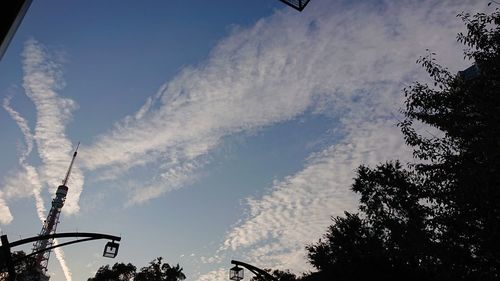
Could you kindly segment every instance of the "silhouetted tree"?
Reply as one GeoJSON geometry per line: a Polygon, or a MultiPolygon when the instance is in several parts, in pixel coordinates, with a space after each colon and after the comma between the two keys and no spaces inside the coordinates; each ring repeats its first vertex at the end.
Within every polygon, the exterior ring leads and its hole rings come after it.
{"type": "Polygon", "coordinates": [[[294,281],[298,280],[297,276],[289,271],[290,270],[281,271],[283,270],[275,270],[270,274],[272,275],[280,281],[294,281]]]}
{"type": "Polygon", "coordinates": [[[186,277],[182,271],[182,269],[178,264],[172,267],[167,263],[163,263],[163,258],[159,257],[151,261],[148,266],[144,267],[138,272],[136,272],[137,268],[130,263],[126,264],[122,263],[116,263],[111,267],[108,265],[100,267],[94,277],[88,279],[88,281],[165,281],[177,281],[184,280],[186,277]]]}
{"type": "MultiPolygon", "coordinates": [[[[26,257],[26,253],[23,251],[17,251],[12,253],[12,259],[14,263],[16,275],[16,280],[20,281],[29,280],[35,280],[32,278],[38,276],[38,272],[36,268],[36,262],[34,257],[26,257]]],[[[8,280],[7,268],[1,268],[0,273],[0,281],[8,280]]]]}
{"type": "Polygon", "coordinates": [[[400,124],[407,143],[413,147],[415,156],[426,162],[415,165],[415,170],[418,174],[427,199],[433,208],[432,221],[428,224],[434,231],[437,250],[435,255],[439,260],[442,275],[455,279],[498,280],[500,276],[500,248],[498,244],[500,220],[500,53],[500,14],[498,9],[489,15],[481,13],[475,15],[463,14],[459,15],[466,24],[468,33],[458,35],[458,41],[466,45],[465,57],[474,61],[474,65],[469,71],[453,75],[446,69],[437,64],[431,54],[420,61],[435,81],[434,88],[424,84],[416,83],[405,91],[407,99],[404,112],[406,119],[400,124]],[[445,134],[441,137],[425,137],[417,133],[413,125],[417,122],[421,122],[439,129],[445,134]]]}
{"type": "Polygon", "coordinates": [[[128,281],[133,280],[136,272],[136,267],[130,263],[126,264],[122,263],[116,263],[111,267],[108,265],[100,267],[94,277],[88,279],[88,281],[128,281]]]}
{"type": "Polygon", "coordinates": [[[312,276],[315,277],[304,280],[359,280],[363,279],[378,280],[425,280],[430,278],[424,269],[427,265],[429,258],[425,249],[432,249],[432,241],[428,230],[424,227],[429,208],[419,202],[418,187],[414,184],[412,174],[402,168],[398,161],[379,165],[374,170],[363,166],[358,169],[358,175],[352,189],[361,194],[360,203],[360,210],[363,214],[353,214],[346,212],[344,217],[334,218],[334,222],[329,228],[323,239],[317,243],[306,247],[310,263],[320,271],[312,276]]]}
{"type": "Polygon", "coordinates": [[[137,273],[135,281],[172,281],[183,280],[187,277],[182,273],[182,268],[177,264],[174,268],[167,263],[163,263],[161,256],[149,263],[149,266],[141,268],[141,271],[137,273]]]}
{"type": "Polygon", "coordinates": [[[402,111],[405,117],[399,124],[406,142],[411,147],[418,162],[405,168],[397,161],[381,164],[374,168],[360,166],[352,189],[360,195],[360,213],[335,218],[324,238],[314,245],[307,246],[309,262],[319,271],[308,276],[303,280],[357,280],[364,279],[379,280],[500,280],[500,178],[500,14],[497,8],[492,14],[459,15],[467,26],[467,34],[458,34],[458,41],[466,45],[465,57],[474,61],[474,66],[455,75],[436,63],[435,54],[430,52],[418,61],[427,71],[434,81],[432,86],[417,82],[404,90],[406,98],[405,107],[402,111]],[[421,125],[436,128],[439,132],[433,135],[426,130],[422,133],[421,125]]]}
{"type": "MultiPolygon", "coordinates": [[[[296,275],[292,273],[288,270],[282,271],[284,270],[279,270],[263,269],[278,280],[281,281],[297,281],[299,280],[296,275]]],[[[254,276],[249,280],[254,281],[262,281],[262,280],[255,276],[254,276]]]]}
{"type": "Polygon", "coordinates": [[[169,266],[168,264],[164,264],[166,265],[165,273],[166,277],[165,280],[168,281],[175,281],[182,280],[186,279],[186,276],[185,276],[182,271],[184,269],[178,265],[180,264],[178,264],[175,266],[169,266]]]}

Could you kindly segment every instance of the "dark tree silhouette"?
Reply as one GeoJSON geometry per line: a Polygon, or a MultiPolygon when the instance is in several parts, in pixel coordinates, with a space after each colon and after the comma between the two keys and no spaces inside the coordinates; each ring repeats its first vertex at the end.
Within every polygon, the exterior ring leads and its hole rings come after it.
{"type": "MultiPolygon", "coordinates": [[[[288,270],[282,271],[284,270],[277,270],[267,269],[263,269],[278,280],[281,281],[295,281],[300,280],[296,275],[292,273],[288,270]]],[[[249,280],[254,281],[264,281],[262,280],[256,276],[254,276],[249,280]]]]}
{"type": "Polygon", "coordinates": [[[490,14],[459,14],[467,28],[467,34],[458,34],[458,40],[467,47],[464,58],[474,61],[473,67],[454,75],[437,63],[433,52],[417,61],[425,68],[434,81],[433,86],[417,82],[404,90],[406,101],[402,112],[405,117],[399,124],[406,143],[412,148],[417,162],[404,167],[397,161],[381,164],[374,168],[360,166],[352,189],[360,195],[359,215],[346,213],[346,217],[336,217],[322,240],[315,244],[307,246],[309,262],[319,271],[306,276],[303,280],[462,280],[500,280],[500,151],[500,13],[497,9],[490,14]],[[436,134],[429,133],[425,126],[439,130],[436,134]]]}
{"type": "Polygon", "coordinates": [[[108,265],[100,267],[94,277],[88,279],[88,281],[126,281],[133,280],[136,271],[136,267],[130,263],[126,264],[122,263],[116,263],[111,267],[108,265]]]}
{"type": "Polygon", "coordinates": [[[138,272],[134,280],[135,281],[174,281],[183,280],[187,277],[182,273],[182,268],[177,264],[174,268],[167,263],[163,263],[161,256],[149,263],[149,266],[141,268],[140,272],[138,272]]]}
{"type": "Polygon", "coordinates": [[[88,281],[161,281],[177,281],[184,280],[186,277],[182,271],[182,269],[178,264],[172,267],[167,263],[163,263],[163,258],[159,257],[151,261],[148,266],[141,268],[139,272],[136,272],[137,268],[130,263],[126,264],[122,263],[116,263],[111,267],[108,265],[100,267],[94,277],[88,279],[88,281]]]}
{"type": "Polygon", "coordinates": [[[280,270],[275,270],[271,272],[272,275],[280,281],[294,281],[298,280],[296,275],[292,273],[288,270],[284,271],[280,270]]]}
{"type": "Polygon", "coordinates": [[[500,276],[500,247],[498,242],[500,221],[500,54],[500,13],[497,8],[493,14],[459,15],[466,24],[468,33],[458,35],[458,41],[467,46],[465,57],[474,61],[475,65],[469,69],[456,75],[451,75],[448,70],[438,65],[431,54],[420,61],[435,81],[434,89],[424,84],[416,83],[405,91],[407,99],[405,112],[406,119],[400,124],[407,143],[413,147],[415,156],[428,162],[414,166],[422,182],[421,186],[425,189],[426,197],[433,207],[432,219],[428,225],[432,227],[438,249],[434,256],[439,257],[440,274],[455,279],[498,280],[500,276]],[[425,137],[417,133],[413,126],[414,122],[422,122],[439,129],[444,133],[444,137],[425,137]]]}
{"type": "MultiPolygon", "coordinates": [[[[34,280],[35,277],[38,276],[38,272],[36,268],[36,262],[34,257],[26,257],[26,253],[23,251],[17,251],[12,253],[12,259],[14,263],[15,267],[16,276],[16,280],[20,281],[29,280],[34,280]]],[[[7,268],[0,268],[0,281],[8,280],[7,268]]]]}
{"type": "Polygon", "coordinates": [[[178,265],[180,264],[178,264],[175,266],[170,266],[167,264],[165,271],[166,278],[164,279],[167,281],[175,281],[182,280],[186,279],[186,276],[185,276],[182,271],[184,269],[178,265]]]}
{"type": "Polygon", "coordinates": [[[323,239],[317,243],[306,247],[310,263],[320,271],[304,280],[359,280],[363,279],[376,280],[429,280],[429,275],[426,270],[419,270],[426,267],[430,258],[426,249],[432,250],[432,241],[428,230],[424,227],[429,208],[420,203],[418,188],[413,182],[413,175],[402,168],[398,161],[379,165],[375,170],[362,166],[358,169],[358,175],[352,189],[361,194],[360,205],[361,214],[353,214],[346,212],[344,217],[337,217],[329,228],[323,239]]]}

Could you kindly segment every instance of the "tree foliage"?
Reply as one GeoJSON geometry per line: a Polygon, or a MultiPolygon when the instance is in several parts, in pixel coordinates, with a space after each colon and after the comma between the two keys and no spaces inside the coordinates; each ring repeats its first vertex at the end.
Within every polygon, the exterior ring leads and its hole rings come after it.
{"type": "MultiPolygon", "coordinates": [[[[297,276],[289,271],[290,270],[284,270],[286,271],[280,270],[264,269],[264,270],[279,281],[294,281],[298,280],[297,276]]],[[[249,280],[254,281],[263,281],[262,279],[256,276],[254,276],[249,280]]],[[[263,280],[266,281],[268,280],[263,280]]]]}
{"type": "Polygon", "coordinates": [[[184,280],[186,277],[182,271],[182,269],[178,264],[175,266],[171,266],[167,263],[163,263],[163,258],[159,257],[149,263],[149,265],[141,268],[139,272],[136,272],[137,268],[130,263],[126,264],[122,263],[116,263],[111,267],[108,265],[100,267],[94,277],[88,279],[88,281],[177,281],[184,280]]]}
{"type": "Polygon", "coordinates": [[[426,69],[434,83],[430,85],[417,82],[404,90],[406,101],[402,112],[405,118],[399,124],[405,141],[413,150],[416,163],[403,166],[397,161],[382,163],[374,168],[359,166],[352,190],[360,195],[359,213],[336,217],[322,240],[307,247],[309,261],[319,271],[308,276],[303,280],[357,280],[364,279],[379,280],[500,280],[500,184],[500,13],[498,9],[490,14],[481,13],[473,15],[465,13],[459,15],[467,27],[467,33],[458,34],[457,40],[465,45],[464,58],[475,62],[472,67],[455,75],[436,62],[436,54],[431,52],[417,61],[426,69]],[[434,128],[439,134],[431,134],[421,127],[434,128]]]}
{"type": "MultiPolygon", "coordinates": [[[[38,270],[37,270],[35,258],[33,256],[29,256],[23,251],[16,251],[12,253],[11,258],[14,264],[14,269],[16,273],[16,280],[19,281],[31,280],[35,280],[39,274],[38,270]]],[[[0,281],[8,280],[8,270],[6,265],[0,269],[0,281]]]]}
{"type": "Polygon", "coordinates": [[[108,264],[99,268],[94,277],[88,279],[88,281],[126,281],[133,280],[136,271],[136,267],[130,263],[126,264],[122,263],[115,263],[111,268],[108,264]]]}
{"type": "Polygon", "coordinates": [[[175,266],[171,266],[167,263],[163,263],[161,257],[159,257],[154,260],[148,266],[141,268],[140,272],[138,272],[134,280],[135,281],[172,281],[183,280],[187,277],[182,273],[182,269],[178,264],[175,266]]]}

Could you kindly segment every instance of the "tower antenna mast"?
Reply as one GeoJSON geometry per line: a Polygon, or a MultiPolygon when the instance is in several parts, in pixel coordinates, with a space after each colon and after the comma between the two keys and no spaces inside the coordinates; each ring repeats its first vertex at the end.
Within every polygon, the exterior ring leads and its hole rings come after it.
{"type": "MultiPolygon", "coordinates": [[[[71,172],[77,153],[80,144],[79,142],[73,154],[71,162],[64,179],[61,185],[57,187],[56,195],[52,202],[51,208],[39,234],[39,236],[54,234],[58,225],[60,213],[65,201],[68,190],[67,184],[70,178],[71,172]]],[[[48,280],[49,277],[46,274],[49,259],[51,250],[45,250],[53,245],[54,241],[53,239],[49,239],[45,240],[38,240],[33,246],[33,253],[37,253],[35,256],[36,266],[40,273],[40,280],[48,280]]]]}
{"type": "Polygon", "coordinates": [[[79,141],[77,145],[77,146],[73,154],[73,156],[69,167],[65,177],[63,181],[62,180],[62,185],[65,187],[69,179],[71,173],[72,167],[74,163],[80,143],[79,141]]]}

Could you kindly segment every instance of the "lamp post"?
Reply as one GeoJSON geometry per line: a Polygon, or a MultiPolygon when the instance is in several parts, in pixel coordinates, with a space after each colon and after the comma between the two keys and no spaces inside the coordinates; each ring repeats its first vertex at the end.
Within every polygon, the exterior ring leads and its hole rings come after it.
{"type": "Polygon", "coordinates": [[[234,280],[238,281],[242,279],[243,279],[244,275],[242,266],[243,267],[247,269],[257,276],[258,279],[264,281],[278,281],[278,279],[271,275],[267,272],[250,264],[235,260],[231,260],[231,264],[232,264],[236,265],[234,267],[230,269],[230,280],[234,280]]]}
{"type": "Polygon", "coordinates": [[[0,58],[1,60],[8,46],[16,31],[32,2],[32,0],[15,0],[11,1],[3,1],[0,5],[0,17],[1,21],[0,28],[0,58]]]}
{"type": "Polygon", "coordinates": [[[116,257],[116,256],[118,252],[119,244],[114,241],[110,241],[112,242],[107,242],[104,249],[103,256],[104,257],[112,258],[116,257]]]}
{"type": "Polygon", "coordinates": [[[97,233],[83,233],[74,232],[70,233],[58,233],[47,235],[36,236],[12,242],[8,241],[7,235],[0,236],[2,244],[0,247],[0,268],[6,267],[9,273],[8,281],[15,281],[15,263],[32,256],[39,254],[41,251],[35,252],[13,261],[11,254],[11,248],[36,241],[57,238],[67,238],[69,237],[84,238],[63,243],[46,248],[42,251],[48,251],[60,247],[72,244],[99,239],[104,239],[111,240],[110,242],[106,243],[103,254],[104,257],[115,258],[118,252],[119,244],[114,241],[121,241],[121,237],[97,233]]]}
{"type": "Polygon", "coordinates": [[[243,279],[244,277],[244,272],[243,268],[241,268],[237,265],[230,269],[230,280],[234,280],[238,281],[243,279]]]}

